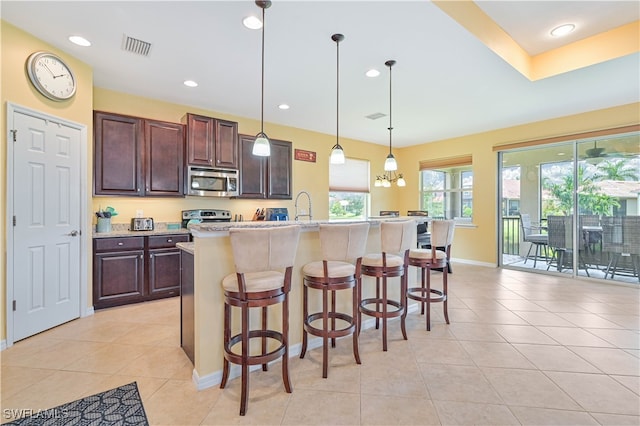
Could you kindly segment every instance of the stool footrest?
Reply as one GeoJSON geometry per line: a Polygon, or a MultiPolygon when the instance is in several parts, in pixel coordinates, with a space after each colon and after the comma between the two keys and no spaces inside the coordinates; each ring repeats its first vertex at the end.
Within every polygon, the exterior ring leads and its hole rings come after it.
{"type": "MultiPolygon", "coordinates": [[[[331,329],[327,330],[327,338],[337,338],[347,336],[353,334],[356,328],[355,322],[352,316],[343,313],[333,312],[328,312],[328,320],[335,319],[343,320],[348,323],[347,327],[340,329],[331,329]]],[[[311,314],[304,320],[304,328],[308,333],[322,338],[325,334],[323,329],[315,327],[311,323],[318,320],[322,320],[323,316],[322,312],[311,314]]]]}
{"type": "MultiPolygon", "coordinates": [[[[282,333],[272,330],[251,330],[249,333],[249,339],[267,337],[265,338],[273,339],[281,343],[278,347],[268,353],[253,355],[249,355],[246,360],[246,365],[259,365],[268,363],[281,357],[284,355],[287,349],[283,342],[284,339],[282,333]]],[[[225,357],[228,361],[237,364],[243,364],[243,355],[233,352],[232,347],[242,342],[242,335],[239,334],[232,337],[228,343],[224,346],[225,357]]]]}
{"type": "Polygon", "coordinates": [[[441,291],[436,289],[430,289],[430,295],[425,295],[427,292],[427,288],[416,287],[414,288],[409,288],[407,292],[407,297],[414,300],[433,303],[442,302],[447,299],[447,295],[441,291]],[[437,297],[432,297],[431,294],[439,295],[437,297]],[[421,294],[414,294],[419,293],[421,294]]]}
{"type": "MultiPolygon", "coordinates": [[[[371,316],[378,318],[382,318],[384,314],[380,311],[372,309],[367,308],[366,305],[376,304],[383,305],[383,299],[371,298],[363,299],[360,304],[360,311],[365,314],[371,316]]],[[[388,311],[386,313],[386,318],[393,318],[401,316],[404,314],[405,310],[404,306],[400,302],[393,300],[387,299],[386,304],[392,306],[396,308],[396,310],[388,311]]]]}

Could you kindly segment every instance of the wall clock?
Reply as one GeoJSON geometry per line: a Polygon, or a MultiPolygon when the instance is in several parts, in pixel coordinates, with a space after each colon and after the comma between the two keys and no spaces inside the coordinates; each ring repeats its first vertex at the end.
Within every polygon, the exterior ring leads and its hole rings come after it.
{"type": "Polygon", "coordinates": [[[67,100],[73,97],[76,91],[77,84],[73,73],[68,65],[58,56],[52,53],[46,52],[35,52],[29,56],[26,66],[29,78],[34,87],[43,95],[48,98],[55,101],[62,101],[67,100]]]}

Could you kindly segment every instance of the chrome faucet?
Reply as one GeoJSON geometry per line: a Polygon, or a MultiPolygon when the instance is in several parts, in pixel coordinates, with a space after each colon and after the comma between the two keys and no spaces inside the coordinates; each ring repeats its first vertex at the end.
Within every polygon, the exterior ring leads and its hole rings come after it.
{"type": "Polygon", "coordinates": [[[311,222],[312,218],[312,214],[311,199],[310,194],[306,191],[300,191],[297,195],[295,199],[295,221],[299,221],[299,217],[308,217],[311,222]],[[299,214],[298,211],[298,201],[299,197],[303,194],[307,195],[308,201],[308,214],[299,214]]]}

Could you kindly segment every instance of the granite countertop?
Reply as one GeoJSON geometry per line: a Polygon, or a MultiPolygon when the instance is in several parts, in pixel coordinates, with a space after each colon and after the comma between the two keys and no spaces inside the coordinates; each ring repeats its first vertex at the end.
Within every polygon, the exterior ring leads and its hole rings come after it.
{"type": "Polygon", "coordinates": [[[189,225],[189,229],[194,236],[202,236],[214,232],[222,232],[229,231],[230,228],[260,228],[275,227],[293,225],[297,225],[301,226],[303,230],[318,230],[320,224],[343,224],[369,222],[371,226],[378,226],[383,221],[414,220],[422,222],[424,219],[420,217],[410,217],[406,216],[402,217],[384,216],[386,217],[372,217],[366,220],[322,220],[300,221],[257,221],[235,222],[214,222],[189,225]]]}
{"type": "Polygon", "coordinates": [[[154,230],[150,231],[130,231],[130,224],[124,223],[113,223],[111,226],[111,232],[96,232],[94,225],[93,229],[93,238],[106,238],[119,237],[142,236],[150,236],[174,234],[189,234],[190,230],[185,228],[169,229],[168,223],[164,222],[154,223],[154,230]]]}
{"type": "Polygon", "coordinates": [[[181,249],[188,253],[193,254],[194,254],[195,250],[195,243],[193,242],[182,242],[176,244],[176,247],[181,249]]]}

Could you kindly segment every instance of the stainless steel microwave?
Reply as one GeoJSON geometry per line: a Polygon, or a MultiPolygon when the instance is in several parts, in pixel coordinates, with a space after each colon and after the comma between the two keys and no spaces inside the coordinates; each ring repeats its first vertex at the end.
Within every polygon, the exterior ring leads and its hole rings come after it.
{"type": "Polygon", "coordinates": [[[234,170],[216,169],[190,166],[188,169],[187,184],[187,195],[221,197],[231,197],[238,196],[238,171],[234,170]]]}

